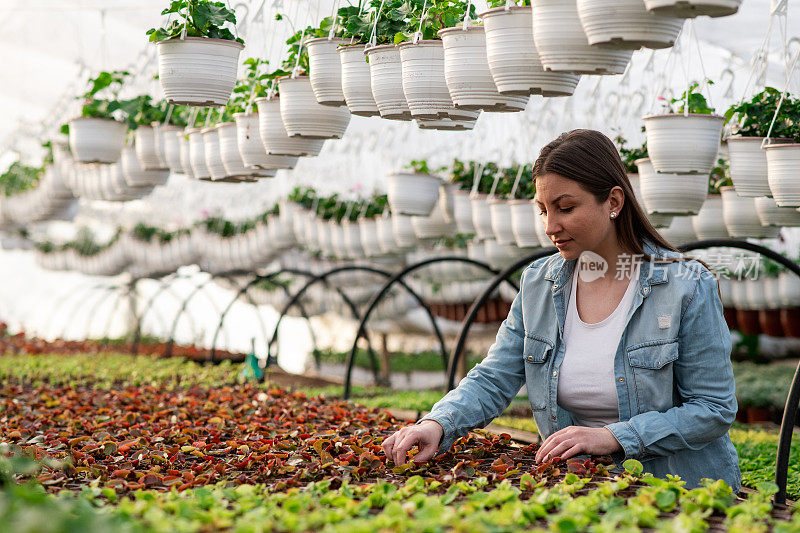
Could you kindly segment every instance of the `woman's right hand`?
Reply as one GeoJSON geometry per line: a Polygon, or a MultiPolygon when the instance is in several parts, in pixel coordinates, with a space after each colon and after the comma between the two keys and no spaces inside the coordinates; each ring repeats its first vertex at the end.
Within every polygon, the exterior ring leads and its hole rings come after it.
{"type": "Polygon", "coordinates": [[[419,463],[426,462],[435,455],[444,432],[442,426],[434,420],[426,420],[419,424],[403,427],[385,439],[382,446],[387,458],[392,459],[396,465],[405,464],[408,451],[417,443],[420,451],[414,456],[414,462],[419,463]]]}

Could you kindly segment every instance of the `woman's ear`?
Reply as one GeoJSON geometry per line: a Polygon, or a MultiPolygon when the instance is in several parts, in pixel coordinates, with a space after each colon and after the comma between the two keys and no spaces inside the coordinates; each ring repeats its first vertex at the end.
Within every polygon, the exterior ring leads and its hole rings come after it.
{"type": "Polygon", "coordinates": [[[610,212],[620,214],[625,202],[625,197],[623,189],[619,186],[614,186],[610,192],[608,200],[610,212]]]}

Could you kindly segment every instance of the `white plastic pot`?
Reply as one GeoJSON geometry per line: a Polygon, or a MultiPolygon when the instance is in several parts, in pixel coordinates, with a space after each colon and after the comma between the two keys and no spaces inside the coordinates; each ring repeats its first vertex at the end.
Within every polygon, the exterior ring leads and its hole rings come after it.
{"type": "Polygon", "coordinates": [[[159,77],[163,91],[169,103],[176,105],[207,106],[218,106],[226,104],[234,87],[237,77],[239,53],[245,46],[237,41],[217,39],[188,37],[184,39],[173,39],[157,42],[159,61],[159,77]]]}
{"type": "Polygon", "coordinates": [[[708,186],[708,176],[684,174],[658,174],[654,171],[651,159],[644,158],[636,161],[639,171],[639,185],[644,206],[648,214],[652,213],[664,215],[679,216],[694,215],[699,212],[707,196],[708,186]]]}
{"type": "Polygon", "coordinates": [[[635,197],[640,206],[644,211],[648,219],[654,228],[664,228],[669,227],[673,217],[670,215],[664,215],[656,213],[648,213],[642,197],[640,185],[640,177],[638,173],[634,174],[628,173],[627,175],[633,189],[635,197]]]}
{"type": "Polygon", "coordinates": [[[112,163],[119,160],[125,141],[127,126],[123,123],[115,120],[86,117],[78,117],[69,121],[69,144],[75,162],[88,163],[94,162],[105,163],[112,163]]]}
{"type": "Polygon", "coordinates": [[[341,87],[347,107],[352,114],[365,117],[376,116],[380,114],[372,92],[370,68],[364,53],[365,45],[345,45],[338,48],[339,59],[341,66],[341,87]]]}
{"type": "Polygon", "coordinates": [[[747,300],[747,308],[753,310],[761,310],[769,308],[766,296],[765,278],[752,279],[744,279],[745,291],[745,296],[747,300]]]}
{"type": "Polygon", "coordinates": [[[239,148],[237,130],[237,124],[233,122],[220,123],[216,126],[218,138],[220,158],[225,169],[226,176],[230,177],[245,178],[252,175],[253,170],[245,166],[239,148]]]}
{"type": "Polygon", "coordinates": [[[782,207],[800,207],[800,157],[800,144],[770,144],[765,147],[767,161],[769,186],[776,204],[782,207]]]}
{"type": "Polygon", "coordinates": [[[418,240],[412,224],[412,219],[415,217],[401,214],[392,214],[392,221],[395,241],[399,249],[408,249],[418,245],[418,240]]]}
{"type": "Polygon", "coordinates": [[[477,194],[470,196],[473,223],[477,237],[482,240],[491,239],[495,238],[494,232],[492,227],[491,214],[488,195],[484,194],[477,194]]]}
{"type": "Polygon", "coordinates": [[[578,15],[577,0],[532,0],[533,32],[536,48],[545,70],[581,74],[594,74],[603,75],[622,74],[625,70],[634,50],[615,50],[590,46],[578,15]]]}
{"type": "Polygon", "coordinates": [[[394,45],[382,45],[366,49],[365,53],[369,62],[372,93],[381,117],[387,119],[409,121],[412,117],[403,89],[401,58],[399,49],[394,45]]]}
{"type": "Polygon", "coordinates": [[[488,264],[493,268],[497,270],[503,270],[513,265],[517,260],[521,258],[522,254],[518,248],[511,244],[502,244],[493,239],[488,239],[484,241],[486,257],[488,264]]]}
{"type": "Polygon", "coordinates": [[[161,159],[158,148],[157,135],[158,129],[152,126],[141,125],[134,131],[135,139],[135,150],[143,170],[153,170],[166,168],[165,164],[161,159]]]}
{"type": "Polygon", "coordinates": [[[402,76],[403,90],[412,118],[432,120],[447,118],[455,120],[471,120],[477,118],[479,111],[456,109],[451,98],[445,78],[444,65],[444,48],[441,40],[421,40],[416,43],[410,42],[403,42],[399,46],[402,68],[402,76]]]}
{"type": "Polygon", "coordinates": [[[466,190],[453,190],[453,216],[456,226],[458,232],[464,234],[470,234],[475,233],[475,228],[472,219],[472,208],[470,200],[470,191],[466,190]]]}
{"type": "Polygon", "coordinates": [[[442,207],[444,216],[446,221],[454,223],[455,222],[454,211],[454,195],[456,188],[454,184],[449,182],[444,182],[440,185],[439,198],[439,202],[442,207]]]}
{"type": "Polygon", "coordinates": [[[336,37],[330,38],[325,37],[309,39],[305,43],[309,58],[310,81],[315,96],[318,103],[329,106],[344,106],[346,102],[342,87],[342,67],[337,48],[345,42],[342,38],[336,37]]]}
{"type": "Polygon", "coordinates": [[[512,211],[511,206],[507,200],[494,198],[488,201],[490,214],[491,225],[494,236],[498,243],[503,244],[515,244],[516,242],[512,224],[512,211]]]}
{"type": "Polygon", "coordinates": [[[434,208],[439,197],[439,188],[442,183],[440,178],[426,174],[419,174],[408,172],[396,172],[388,175],[388,187],[387,194],[392,213],[405,215],[426,216],[430,215],[434,208]]]}
{"type": "Polygon", "coordinates": [[[350,121],[351,114],[346,107],[335,107],[322,105],[317,102],[308,76],[300,76],[296,78],[286,77],[278,79],[280,95],[280,110],[284,126],[289,137],[302,137],[312,139],[340,139],[344,134],[350,121]]]}
{"type": "Polygon", "coordinates": [[[374,218],[370,219],[364,218],[359,221],[360,241],[364,255],[368,257],[373,257],[382,254],[378,233],[377,219],[374,218]]]}
{"type": "MultiPolygon", "coordinates": [[[[726,138],[729,156],[730,175],[737,192],[740,196],[756,197],[761,196],[772,196],[768,178],[768,168],[766,151],[762,149],[763,137],[751,137],[734,136],[726,138]]],[[[787,139],[778,139],[770,142],[785,144],[787,139]]]]}
{"type": "Polygon", "coordinates": [[[227,177],[227,172],[221,158],[218,133],[214,126],[206,128],[202,128],[201,133],[204,145],[204,151],[206,163],[206,167],[210,175],[211,180],[215,181],[223,179],[227,177]]]}
{"type": "Polygon", "coordinates": [[[511,216],[511,224],[515,242],[518,247],[523,248],[537,247],[541,246],[540,240],[536,231],[535,222],[536,215],[534,209],[533,200],[519,199],[509,201],[511,216]]]}
{"type": "Polygon", "coordinates": [[[692,221],[695,233],[699,240],[714,239],[727,239],[729,236],[723,217],[723,201],[721,195],[711,194],[706,199],[697,215],[692,217],[692,221]]]}
{"type": "Polygon", "coordinates": [[[528,96],[503,95],[498,90],[494,83],[487,59],[486,36],[483,26],[469,26],[465,29],[461,26],[440,30],[438,33],[442,40],[444,51],[444,65],[445,79],[452,101],[457,108],[498,112],[511,112],[524,111],[528,101],[528,96]]]}
{"type": "Polygon", "coordinates": [[[141,162],[135,149],[131,147],[127,147],[123,149],[121,157],[121,164],[123,172],[127,185],[133,187],[150,186],[156,186],[165,184],[169,176],[169,170],[146,170],[142,169],[141,162]]]}
{"type": "Polygon", "coordinates": [[[258,107],[259,131],[262,142],[267,153],[273,155],[300,156],[315,156],[319,154],[324,144],[325,140],[310,139],[298,137],[290,138],[286,132],[281,115],[279,98],[275,97],[271,99],[259,98],[255,100],[258,107]]]}
{"type": "Polygon", "coordinates": [[[441,118],[437,119],[414,119],[419,129],[426,130],[451,131],[467,131],[471,130],[475,127],[477,119],[465,120],[455,120],[448,118],[441,118]]]}
{"type": "Polygon", "coordinates": [[[684,22],[683,18],[660,15],[647,11],[642,0],[578,0],[578,14],[589,44],[607,48],[636,50],[642,47],[657,49],[673,47],[684,22]]]}
{"type": "Polygon", "coordinates": [[[687,243],[692,242],[697,240],[693,225],[692,217],[674,217],[669,227],[660,229],[658,233],[672,245],[677,247],[687,243]]]}
{"type": "Polygon", "coordinates": [[[411,221],[414,232],[418,239],[422,240],[439,239],[443,237],[452,236],[455,231],[455,224],[446,220],[441,202],[437,202],[430,215],[426,216],[415,216],[411,218],[411,221]]]}
{"type": "Polygon", "coordinates": [[[780,287],[781,300],[783,307],[796,307],[800,306],[800,278],[791,272],[786,271],[780,273],[778,279],[779,289],[780,287]]]}
{"type": "Polygon", "coordinates": [[[183,129],[171,126],[162,129],[164,149],[164,158],[167,166],[171,172],[181,174],[185,173],[181,160],[181,150],[179,136],[183,137],[183,129]]]}
{"type": "Polygon", "coordinates": [[[723,202],[723,216],[729,235],[733,238],[769,238],[777,236],[780,228],[769,226],[763,226],[756,210],[754,198],[737,196],[734,187],[721,187],[721,191],[723,202]]]}
{"type": "Polygon", "coordinates": [[[646,116],[643,118],[646,130],[649,157],[656,171],[660,173],[701,174],[707,178],[716,163],[724,120],[723,116],[699,114],[666,114],[646,116]]]}
{"type": "Polygon", "coordinates": [[[192,128],[185,131],[189,137],[188,148],[189,161],[192,171],[192,177],[196,179],[209,179],[211,176],[206,162],[205,153],[205,147],[200,128],[192,128]]]}
{"type": "Polygon", "coordinates": [[[766,309],[776,310],[782,308],[782,299],[780,289],[779,277],[763,277],[764,291],[764,295],[767,305],[766,309]]]}
{"type": "Polygon", "coordinates": [[[800,226],[800,213],[793,207],[779,207],[773,198],[762,196],[755,199],[755,205],[757,214],[762,225],[766,226],[789,227],[796,227],[800,226]]]}
{"type": "Polygon", "coordinates": [[[298,160],[298,156],[273,155],[267,154],[260,134],[259,115],[255,114],[236,113],[234,115],[237,144],[240,155],[245,166],[260,169],[293,169],[298,160]]]}
{"type": "Polygon", "coordinates": [[[567,72],[545,72],[533,39],[533,21],[530,6],[512,6],[507,9],[502,7],[491,9],[481,14],[485,28],[487,60],[495,85],[500,93],[522,95],[542,95],[546,97],[567,96],[572,95],[580,79],[580,75],[567,72]]]}
{"type": "Polygon", "coordinates": [[[365,251],[362,245],[360,225],[358,222],[349,222],[345,221],[342,225],[342,232],[344,240],[344,244],[348,257],[353,258],[361,258],[365,256],[365,251]]]}
{"type": "Polygon", "coordinates": [[[380,252],[387,254],[393,254],[398,252],[398,246],[395,237],[393,222],[393,217],[384,217],[376,219],[376,224],[378,240],[380,252]]]}
{"type": "Polygon", "coordinates": [[[712,17],[719,17],[731,15],[737,12],[742,0],[644,0],[644,4],[647,9],[657,14],[686,18],[693,18],[702,15],[706,15],[712,17]]]}

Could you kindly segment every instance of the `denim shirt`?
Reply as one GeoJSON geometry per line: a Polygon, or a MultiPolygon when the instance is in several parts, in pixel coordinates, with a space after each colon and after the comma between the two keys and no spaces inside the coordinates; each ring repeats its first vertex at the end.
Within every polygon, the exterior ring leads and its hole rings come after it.
{"type": "MultiPolygon", "coordinates": [[[[702,478],[723,479],[737,492],[741,483],[737,453],[727,433],[737,412],[732,365],[730,361],[731,337],[724,318],[716,279],[702,264],[693,260],[668,263],[648,262],[643,259],[636,291],[614,359],[614,373],[619,402],[619,422],[606,425],[623,448],[615,459],[635,458],[642,462],[646,471],[661,478],[674,473],[687,482],[688,489],[697,486],[702,478]]],[[[563,331],[575,260],[567,261],[559,254],[537,260],[523,271],[519,291],[486,357],[463,378],[457,387],[444,396],[421,421],[435,420],[445,429],[438,453],[448,452],[454,441],[475,427],[484,427],[504,412],[524,382],[537,426],[542,438],[575,423],[569,412],[559,407],[556,397],[560,366],[564,357],[563,331]]],[[[644,251],[652,257],[676,257],[680,255],[644,241],[644,251]]]]}

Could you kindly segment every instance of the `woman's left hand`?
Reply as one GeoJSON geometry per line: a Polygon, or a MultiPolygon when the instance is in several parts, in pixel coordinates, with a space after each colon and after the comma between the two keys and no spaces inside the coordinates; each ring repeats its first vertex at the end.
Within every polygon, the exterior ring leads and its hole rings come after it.
{"type": "Polygon", "coordinates": [[[619,443],[611,432],[605,428],[592,428],[580,426],[569,426],[554,433],[547,438],[537,452],[535,458],[537,463],[557,457],[564,459],[580,454],[599,455],[608,455],[622,449],[619,443]]]}

